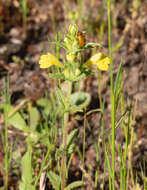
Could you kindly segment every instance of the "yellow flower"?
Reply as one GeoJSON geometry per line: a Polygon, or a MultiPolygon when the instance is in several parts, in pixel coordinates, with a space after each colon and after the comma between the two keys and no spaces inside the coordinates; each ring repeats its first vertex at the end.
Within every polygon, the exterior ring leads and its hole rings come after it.
{"type": "Polygon", "coordinates": [[[63,68],[63,66],[61,62],[54,56],[52,54],[48,53],[48,54],[41,55],[39,60],[40,68],[48,68],[52,66],[52,65],[56,65],[55,66],[63,68]]]}
{"type": "Polygon", "coordinates": [[[110,59],[111,58],[109,58],[103,54],[102,53],[98,53],[94,55],[85,63],[84,64],[83,66],[89,66],[93,64],[97,65],[98,69],[102,70],[103,71],[107,71],[109,69],[110,59]]]}

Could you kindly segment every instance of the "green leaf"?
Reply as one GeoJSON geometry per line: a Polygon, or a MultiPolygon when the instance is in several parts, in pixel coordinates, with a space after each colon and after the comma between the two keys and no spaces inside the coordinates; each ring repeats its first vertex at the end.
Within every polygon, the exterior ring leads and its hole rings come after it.
{"type": "Polygon", "coordinates": [[[72,94],[71,93],[70,102],[71,107],[70,110],[71,112],[75,112],[79,110],[80,111],[88,106],[90,102],[91,98],[90,94],[89,93],[81,92],[76,92],[72,94]]]}
{"type": "Polygon", "coordinates": [[[69,155],[73,153],[76,147],[76,145],[75,144],[71,144],[67,149],[67,154],[69,155]]]}
{"type": "Polygon", "coordinates": [[[88,76],[84,73],[82,73],[78,76],[74,76],[71,80],[72,81],[78,81],[82,79],[87,77],[88,76]]]}
{"type": "Polygon", "coordinates": [[[118,70],[115,81],[114,88],[114,93],[116,93],[119,87],[120,82],[119,84],[120,80],[122,71],[122,61],[119,66],[118,70]]]}
{"type": "Polygon", "coordinates": [[[68,185],[65,189],[65,190],[69,190],[74,189],[76,188],[84,185],[84,182],[82,181],[77,181],[75,182],[74,182],[68,185]]]}
{"type": "Polygon", "coordinates": [[[123,82],[123,74],[122,67],[122,63],[120,63],[118,71],[116,76],[114,88],[115,102],[116,102],[115,107],[115,109],[116,111],[119,104],[120,98],[121,91],[122,93],[123,84],[124,80],[123,82]]]}
{"type": "Polygon", "coordinates": [[[35,131],[38,124],[39,118],[40,120],[40,115],[37,109],[38,108],[32,107],[31,106],[30,113],[30,127],[31,131],[35,131]]]}
{"type": "Polygon", "coordinates": [[[71,106],[70,108],[70,112],[73,114],[79,112],[83,112],[83,108],[82,110],[80,106],[71,106]]]}
{"type": "Polygon", "coordinates": [[[19,185],[19,190],[35,190],[35,187],[33,185],[24,183],[22,182],[20,182],[19,185]]]}
{"type": "Polygon", "coordinates": [[[23,157],[21,161],[22,171],[22,175],[21,179],[22,179],[19,185],[19,189],[22,190],[34,190],[34,188],[32,184],[33,179],[32,176],[32,156],[30,152],[26,152],[23,157]]]}
{"type": "Polygon", "coordinates": [[[57,160],[58,160],[66,154],[67,153],[63,150],[63,146],[63,145],[59,147],[61,148],[56,149],[55,158],[57,160]]]}
{"type": "MultiPolygon", "coordinates": [[[[22,117],[19,112],[14,113],[10,118],[9,116],[8,120],[9,124],[13,125],[14,127],[25,132],[28,132],[29,130],[29,129],[26,124],[24,119],[22,117]]],[[[9,105],[6,106],[9,106],[9,113],[8,114],[13,112],[14,111],[14,107],[13,107],[9,105]]]]}
{"type": "Polygon", "coordinates": [[[50,113],[52,109],[52,106],[50,102],[47,98],[41,98],[37,101],[37,105],[43,108],[43,113],[46,115],[44,116],[48,116],[50,113]]]}
{"type": "Polygon", "coordinates": [[[30,152],[26,152],[22,158],[21,164],[22,166],[22,180],[28,182],[28,183],[32,183],[32,166],[31,162],[32,160],[32,156],[30,152]]]}
{"type": "MultiPolygon", "coordinates": [[[[67,151],[66,149],[67,153],[71,153],[73,150],[74,146],[73,141],[75,136],[77,136],[79,130],[78,129],[74,129],[74,130],[69,133],[71,134],[68,134],[67,141],[67,151]]],[[[63,147],[63,143],[60,148],[62,151],[63,147]]]]}
{"type": "Polygon", "coordinates": [[[65,104],[66,100],[65,96],[61,90],[62,89],[56,88],[56,94],[59,101],[63,107],[63,110],[65,108],[65,104]]]}
{"type": "Polygon", "coordinates": [[[52,171],[49,171],[47,174],[48,177],[52,185],[55,190],[60,190],[60,186],[61,182],[60,177],[52,171]]]}
{"type": "Polygon", "coordinates": [[[50,101],[46,98],[41,98],[37,100],[37,105],[41,107],[46,107],[46,106],[49,102],[50,101]]]}
{"type": "Polygon", "coordinates": [[[98,71],[93,71],[89,69],[85,68],[87,69],[80,67],[82,68],[79,68],[81,73],[79,75],[75,76],[70,80],[73,81],[78,81],[84,78],[85,78],[90,75],[95,73],[96,72],[98,71]]]}
{"type": "Polygon", "coordinates": [[[54,73],[48,73],[49,78],[58,79],[64,79],[65,78],[63,73],[58,73],[52,74],[54,73]]]}
{"type": "Polygon", "coordinates": [[[71,134],[68,134],[67,141],[67,148],[68,150],[73,142],[75,136],[77,136],[79,130],[78,129],[74,129],[74,130],[69,133],[71,134]]]}

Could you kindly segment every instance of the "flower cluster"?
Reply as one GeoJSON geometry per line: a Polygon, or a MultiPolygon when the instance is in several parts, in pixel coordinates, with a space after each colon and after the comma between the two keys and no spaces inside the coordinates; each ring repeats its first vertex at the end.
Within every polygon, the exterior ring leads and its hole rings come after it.
{"type": "MultiPolygon", "coordinates": [[[[99,52],[92,56],[87,62],[80,65],[79,65],[78,61],[77,56],[79,52],[84,50],[85,49],[90,48],[90,46],[80,47],[78,43],[78,39],[77,36],[78,32],[78,28],[75,24],[71,24],[73,25],[70,25],[67,33],[65,36],[63,41],[61,45],[66,51],[67,52],[66,57],[66,61],[65,59],[64,64],[59,61],[56,57],[49,53],[40,56],[39,65],[40,63],[40,68],[48,68],[54,65],[55,66],[59,68],[60,68],[60,75],[66,80],[77,80],[81,78],[81,76],[87,76],[87,75],[92,72],[88,72],[86,71],[90,71],[89,66],[94,64],[95,65],[96,65],[99,70],[106,71],[109,69],[110,60],[109,57],[105,56],[103,53],[99,52]]],[[[93,43],[88,43],[91,44],[93,43]]]]}

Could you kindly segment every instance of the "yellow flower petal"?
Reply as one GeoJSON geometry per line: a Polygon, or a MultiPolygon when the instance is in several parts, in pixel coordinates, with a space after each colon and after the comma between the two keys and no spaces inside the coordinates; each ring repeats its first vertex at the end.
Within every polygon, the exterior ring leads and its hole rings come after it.
{"type": "Polygon", "coordinates": [[[63,66],[61,62],[54,56],[52,54],[48,53],[49,54],[44,55],[46,54],[42,55],[41,56],[39,61],[40,67],[41,68],[48,68],[53,65],[55,65],[55,66],[63,68],[63,66]]]}
{"type": "Polygon", "coordinates": [[[107,71],[109,69],[109,65],[107,64],[110,64],[110,59],[107,57],[106,57],[101,60],[96,62],[96,65],[99,67],[97,68],[103,71],[107,71]]]}
{"type": "Polygon", "coordinates": [[[86,63],[85,62],[83,66],[89,66],[96,63],[99,59],[100,61],[100,59],[102,55],[102,53],[98,53],[96,54],[91,57],[90,58],[86,63]]]}
{"type": "Polygon", "coordinates": [[[94,55],[82,66],[89,66],[93,64],[96,64],[98,68],[99,69],[104,71],[108,70],[109,66],[108,66],[110,63],[110,59],[108,57],[101,53],[98,53],[94,55]]]}

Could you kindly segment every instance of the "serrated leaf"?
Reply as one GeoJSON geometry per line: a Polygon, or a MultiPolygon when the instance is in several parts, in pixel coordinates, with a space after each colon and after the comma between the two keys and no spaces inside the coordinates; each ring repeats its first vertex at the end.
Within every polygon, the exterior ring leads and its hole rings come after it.
{"type": "Polygon", "coordinates": [[[60,186],[61,182],[60,177],[52,171],[50,171],[47,173],[48,179],[49,177],[50,182],[55,190],[60,190],[60,186]]]}
{"type": "Polygon", "coordinates": [[[60,145],[60,148],[56,149],[55,158],[57,160],[58,160],[66,154],[64,150],[63,151],[63,146],[61,147],[60,145]]]}
{"type": "Polygon", "coordinates": [[[70,108],[70,112],[73,114],[79,112],[83,112],[83,108],[82,110],[80,106],[71,106],[70,108]]]}
{"type": "Polygon", "coordinates": [[[64,79],[65,78],[63,73],[58,73],[52,74],[54,73],[48,73],[49,78],[58,79],[64,79]]]}
{"type": "Polygon", "coordinates": [[[76,145],[74,144],[70,144],[70,145],[67,149],[67,154],[69,154],[69,155],[73,153],[75,149],[76,145]]]}
{"type": "Polygon", "coordinates": [[[69,190],[74,189],[76,188],[84,185],[84,182],[82,181],[77,181],[75,182],[74,182],[68,185],[65,189],[65,190],[69,190]]]}
{"type": "Polygon", "coordinates": [[[39,118],[40,120],[40,115],[37,109],[38,108],[32,107],[31,106],[30,113],[30,127],[31,131],[35,131],[38,124],[39,118]]]}
{"type": "Polygon", "coordinates": [[[65,108],[65,104],[66,100],[65,96],[61,90],[62,89],[56,88],[56,94],[59,101],[63,107],[64,108],[65,108]]]}
{"type": "MultiPolygon", "coordinates": [[[[73,142],[75,135],[76,137],[79,130],[78,129],[74,129],[74,130],[69,133],[71,134],[68,134],[67,141],[67,150],[66,148],[67,153],[71,153],[74,147],[73,144],[74,146],[73,142]]],[[[63,148],[63,143],[60,147],[60,150],[64,149],[63,148]]]]}
{"type": "MultiPolygon", "coordinates": [[[[13,125],[14,127],[25,132],[28,132],[29,130],[29,129],[26,124],[24,119],[22,117],[19,112],[14,113],[10,118],[9,116],[8,120],[9,124],[13,125]]],[[[14,109],[15,108],[9,105],[9,110],[8,108],[9,112],[8,114],[13,112],[14,109]]]]}
{"type": "Polygon", "coordinates": [[[75,82],[80,80],[86,77],[87,75],[85,73],[81,73],[79,76],[75,76],[71,78],[71,82],[72,80],[74,82],[75,80],[75,82]]]}
{"type": "Polygon", "coordinates": [[[75,136],[77,136],[79,130],[77,129],[73,129],[75,130],[71,131],[67,138],[67,149],[69,149],[71,144],[72,144],[75,136]]]}
{"type": "Polygon", "coordinates": [[[95,73],[96,71],[95,72],[91,70],[86,69],[88,68],[85,69],[81,68],[81,73],[79,75],[75,76],[70,80],[73,81],[78,81],[85,78],[90,75],[95,73]]]}

